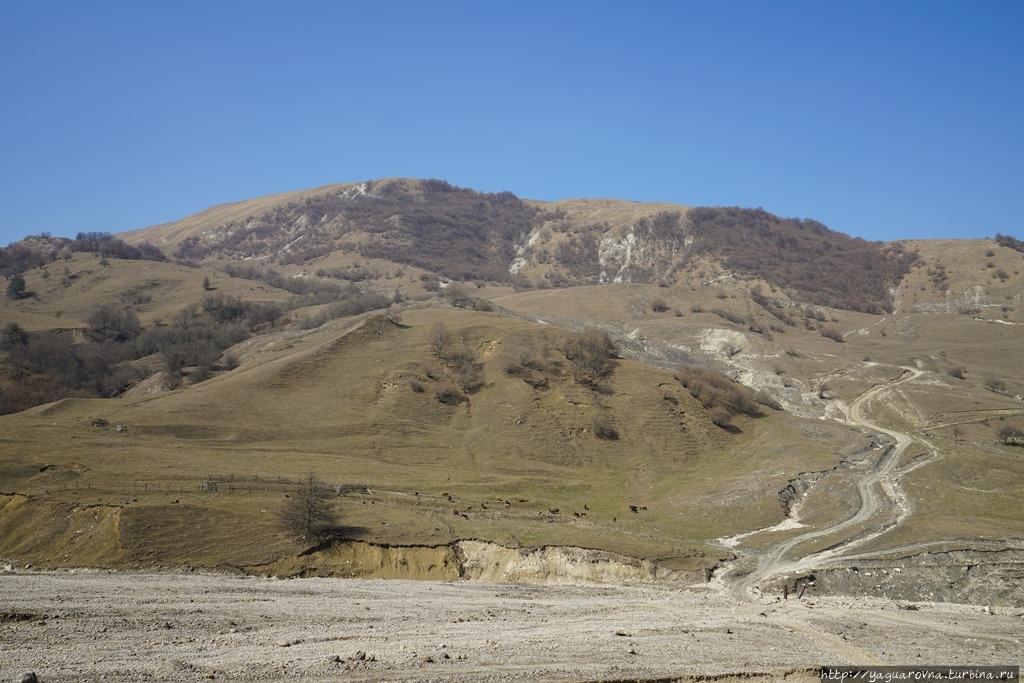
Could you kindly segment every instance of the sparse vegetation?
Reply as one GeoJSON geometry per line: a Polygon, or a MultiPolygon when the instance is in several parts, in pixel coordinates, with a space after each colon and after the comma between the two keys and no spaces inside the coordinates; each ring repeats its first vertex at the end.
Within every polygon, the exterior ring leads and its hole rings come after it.
{"type": "Polygon", "coordinates": [[[8,340],[7,373],[14,383],[0,397],[0,414],[15,412],[43,403],[70,397],[109,397],[118,395],[138,381],[160,369],[167,373],[168,384],[172,387],[181,386],[187,368],[193,368],[189,379],[194,383],[209,378],[215,369],[229,369],[230,363],[219,364],[223,350],[241,341],[261,327],[274,324],[282,313],[281,307],[267,302],[244,302],[236,298],[217,295],[205,298],[203,306],[190,305],[180,310],[170,326],[154,326],[144,330],[132,308],[103,303],[88,315],[84,342],[76,342],[71,335],[60,331],[10,334],[8,340]]]}
{"type": "Polygon", "coordinates": [[[984,386],[991,391],[1002,394],[1006,393],[1006,382],[1000,378],[991,377],[985,380],[984,386]]]}
{"type": "Polygon", "coordinates": [[[289,494],[278,513],[278,517],[284,531],[298,538],[319,544],[331,537],[339,522],[339,517],[332,507],[330,500],[333,494],[327,485],[314,473],[310,472],[304,479],[297,489],[289,494]]]}
{"type": "Polygon", "coordinates": [[[443,404],[452,406],[457,405],[467,400],[465,396],[452,386],[446,385],[439,388],[435,393],[435,395],[438,401],[443,404]]]}
{"type": "Polygon", "coordinates": [[[26,282],[24,276],[19,273],[16,273],[10,277],[6,290],[7,298],[16,300],[23,298],[26,294],[26,282]]]}
{"type": "Polygon", "coordinates": [[[1004,445],[1019,446],[1024,446],[1024,430],[1017,426],[1011,425],[1004,425],[998,429],[998,436],[1004,445]]]}
{"type": "MultiPolygon", "coordinates": [[[[347,233],[336,241],[326,212],[292,250],[261,261],[233,262],[234,278],[215,270],[233,257],[205,260],[203,270],[119,261],[118,255],[74,251],[49,237],[32,238],[13,250],[31,296],[7,303],[0,330],[0,409],[10,412],[61,398],[118,397],[111,401],[66,401],[3,418],[8,448],[0,465],[8,490],[48,500],[119,506],[127,562],[194,562],[195,551],[179,550],[171,561],[161,543],[146,545],[171,526],[220,530],[218,545],[253,548],[245,563],[216,547],[193,566],[257,566],[276,552],[262,546],[271,537],[294,552],[274,531],[273,513],[295,482],[253,485],[252,494],[210,505],[195,500],[202,477],[251,465],[281,475],[315,469],[340,479],[351,466],[375,493],[331,500],[349,516],[364,515],[374,540],[384,544],[445,544],[454,534],[525,545],[578,544],[649,558],[670,555],[681,539],[718,537],[778,522],[774,494],[791,473],[828,470],[860,437],[831,425],[774,414],[752,427],[748,417],[783,408],[773,393],[751,392],[734,380],[681,369],[678,383],[662,370],[625,359],[650,351],[660,364],[686,358],[731,366],[742,377],[790,388],[776,395],[797,406],[808,392],[850,401],[914,365],[931,376],[906,381],[896,400],[865,403],[864,416],[897,430],[899,415],[929,415],[939,436],[951,434],[945,406],[964,399],[974,415],[1010,415],[1022,380],[1012,359],[1017,328],[947,315],[981,300],[983,316],[1020,324],[1009,287],[993,288],[1000,269],[1019,257],[997,248],[988,269],[977,245],[921,244],[927,257],[906,280],[899,314],[881,323],[826,307],[835,302],[726,265],[709,249],[689,263],[671,245],[692,227],[684,215],[645,218],[638,204],[622,213],[610,203],[597,212],[570,210],[547,225],[546,257],[533,239],[522,275],[505,275],[503,288],[483,279],[453,281],[450,272],[424,271],[360,253],[362,239],[411,245],[402,214],[376,232],[347,233]],[[84,463],[74,481],[97,490],[75,499],[48,466],[56,433],[61,433],[60,460],[84,463]],[[358,324],[330,324],[306,335],[301,329],[387,305],[398,291],[416,301],[358,324]],[[620,360],[609,335],[566,331],[584,321],[599,321],[606,310],[625,347],[620,360]],[[555,291],[555,287],[594,282],[600,274],[601,252],[607,273],[652,283],[555,291]],[[635,228],[634,256],[643,267],[622,269],[611,242],[635,228]],[[626,509],[625,491],[652,507],[624,532],[613,516],[626,509]],[[949,297],[934,292],[927,268],[956,263],[949,297]],[[729,515],[703,515],[718,489],[732,491],[729,515]],[[499,297],[505,315],[474,315],[487,301],[476,294],[499,297]],[[934,378],[955,365],[972,381],[943,384],[934,378]],[[832,329],[863,330],[819,353],[832,329]],[[657,315],[666,299],[680,310],[718,314],[676,317],[657,315]],[[578,275],[557,261],[562,244],[580,261],[578,275]],[[237,529],[250,523],[263,529],[251,542],[237,529]],[[989,288],[983,299],[962,295],[975,283],[989,288]],[[508,298],[509,286],[549,289],[508,298]],[[769,331],[787,333],[785,345],[771,344],[769,331]],[[456,519],[441,490],[460,501],[456,519]],[[574,509],[590,517],[563,525],[574,509]],[[536,512],[561,508],[559,517],[536,512]],[[262,332],[266,339],[238,344],[262,332]]],[[[924,475],[958,514],[955,522],[926,511],[931,501],[914,498],[922,511],[888,537],[899,543],[940,537],[949,524],[965,539],[968,518],[996,539],[1019,527],[1019,512],[990,478],[1017,476],[1019,437],[995,442],[1001,421],[991,416],[988,428],[971,421],[935,447],[945,451],[929,467],[901,473],[913,498],[924,475]],[[971,471],[971,494],[954,485],[971,471]]],[[[416,200],[417,185],[408,182],[392,206],[416,200]]],[[[503,256],[486,252],[470,268],[501,263],[503,256]]],[[[799,412],[823,414],[829,406],[807,400],[799,412]]],[[[836,243],[831,251],[889,249],[836,243]]],[[[429,210],[443,206],[444,187],[437,187],[429,210]]],[[[279,236],[251,234],[250,247],[279,236]]],[[[820,244],[794,235],[801,249],[820,244]]],[[[297,202],[299,214],[318,204],[297,202]]],[[[820,520],[832,512],[810,507],[820,520]]]]}
{"type": "Polygon", "coordinates": [[[619,432],[608,421],[601,420],[596,423],[594,427],[594,433],[597,438],[612,441],[618,441],[620,437],[619,432]]]}
{"type": "Polygon", "coordinates": [[[435,358],[442,360],[447,356],[447,352],[452,343],[452,336],[446,324],[438,320],[431,328],[428,338],[430,349],[435,358]]]}
{"type": "Polygon", "coordinates": [[[722,427],[731,427],[733,416],[742,415],[759,418],[763,415],[756,395],[748,388],[715,371],[691,365],[682,365],[675,375],[682,386],[709,411],[709,415],[715,424],[722,427]]]}
{"type": "Polygon", "coordinates": [[[997,233],[994,240],[1001,246],[1012,249],[1016,251],[1024,253],[1024,241],[1019,240],[1009,235],[1005,235],[997,233]]]}
{"type": "Polygon", "coordinates": [[[837,328],[831,327],[821,327],[821,336],[839,343],[845,342],[842,333],[837,328]]]}
{"type": "Polygon", "coordinates": [[[507,265],[514,256],[516,243],[532,229],[538,210],[508,192],[488,194],[456,187],[439,180],[417,181],[384,181],[366,184],[366,192],[355,196],[339,193],[327,193],[277,207],[269,212],[230,224],[213,236],[187,238],[175,252],[176,259],[197,262],[211,256],[242,258],[273,254],[280,265],[310,262],[333,251],[355,250],[367,258],[383,258],[394,262],[421,267],[456,280],[509,281],[507,265]],[[372,238],[357,245],[347,241],[350,232],[368,233],[372,238]],[[295,231],[301,227],[302,240],[296,242],[295,231]]]}
{"type": "Polygon", "coordinates": [[[709,254],[719,258],[726,268],[771,281],[790,292],[793,298],[831,307],[874,313],[890,311],[892,306],[890,288],[899,282],[918,256],[904,251],[899,244],[886,247],[831,231],[825,225],[813,220],[778,218],[761,209],[713,208],[692,208],[687,216],[693,238],[692,257],[709,254]]]}
{"type": "Polygon", "coordinates": [[[588,328],[572,336],[566,346],[565,353],[566,357],[575,367],[578,378],[585,383],[595,385],[612,373],[615,367],[615,359],[616,347],[610,336],[606,331],[596,328],[588,328]]]}

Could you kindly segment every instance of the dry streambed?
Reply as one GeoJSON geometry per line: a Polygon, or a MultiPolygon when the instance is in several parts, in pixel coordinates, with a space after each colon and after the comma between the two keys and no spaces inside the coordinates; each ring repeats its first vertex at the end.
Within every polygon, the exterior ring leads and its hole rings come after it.
{"type": "Polygon", "coordinates": [[[438,681],[643,680],[750,674],[762,679],[816,680],[812,667],[825,664],[1009,664],[1024,659],[1022,610],[930,603],[898,604],[890,600],[816,597],[768,603],[742,602],[721,594],[656,584],[547,586],[503,583],[324,579],[279,580],[208,574],[147,574],[74,571],[70,572],[0,574],[0,681],[19,680],[22,673],[35,670],[40,681],[351,680],[438,681]]]}

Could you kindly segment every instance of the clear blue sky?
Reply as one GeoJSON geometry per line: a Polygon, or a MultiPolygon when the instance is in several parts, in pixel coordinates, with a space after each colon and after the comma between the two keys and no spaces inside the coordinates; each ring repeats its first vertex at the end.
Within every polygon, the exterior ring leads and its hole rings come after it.
{"type": "Polygon", "coordinates": [[[698,205],[760,206],[778,215],[815,218],[837,230],[871,239],[1024,235],[1024,3],[1019,0],[665,2],[532,2],[212,1],[137,2],[8,0],[0,8],[0,245],[42,231],[71,236],[79,230],[123,231],[175,220],[213,205],[305,187],[394,176],[438,178],[483,191],[511,191],[524,198],[608,197],[698,205]]]}

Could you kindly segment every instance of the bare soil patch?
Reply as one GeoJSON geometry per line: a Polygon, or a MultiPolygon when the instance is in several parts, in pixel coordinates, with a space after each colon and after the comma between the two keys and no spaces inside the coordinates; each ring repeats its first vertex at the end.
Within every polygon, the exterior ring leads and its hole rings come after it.
{"type": "Polygon", "coordinates": [[[17,680],[22,673],[34,670],[41,681],[355,680],[376,681],[569,681],[730,680],[817,680],[813,667],[842,664],[988,665],[1018,663],[1024,654],[1022,611],[1018,609],[804,595],[803,599],[745,602],[717,593],[655,584],[546,586],[502,583],[327,579],[278,580],[215,574],[79,572],[0,573],[0,638],[3,645],[0,680],[17,680]]]}

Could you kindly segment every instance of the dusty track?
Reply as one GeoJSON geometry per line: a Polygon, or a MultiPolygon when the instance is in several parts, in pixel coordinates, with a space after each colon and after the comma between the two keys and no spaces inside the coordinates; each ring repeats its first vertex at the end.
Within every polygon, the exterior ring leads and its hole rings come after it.
{"type": "Polygon", "coordinates": [[[847,423],[888,435],[896,442],[880,456],[872,469],[863,476],[857,485],[861,506],[851,517],[826,527],[796,535],[770,549],[760,557],[756,569],[729,584],[729,589],[736,595],[750,599],[759,584],[773,576],[809,571],[827,560],[835,558],[880,535],[900,522],[910,511],[910,505],[899,486],[899,477],[927,463],[928,459],[920,459],[910,467],[898,468],[903,453],[914,440],[910,435],[877,425],[864,417],[864,409],[868,403],[901,384],[915,379],[924,374],[919,370],[904,368],[904,373],[894,381],[872,387],[856,398],[845,412],[847,423]],[[786,559],[795,547],[806,542],[835,536],[835,542],[826,549],[794,559],[786,559]],[[878,516],[874,529],[866,529],[865,524],[878,516]]]}

